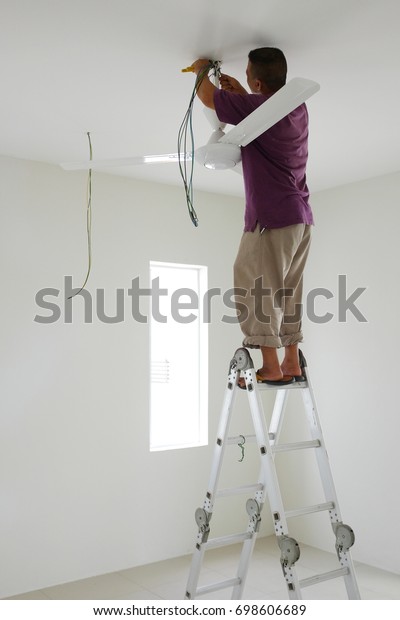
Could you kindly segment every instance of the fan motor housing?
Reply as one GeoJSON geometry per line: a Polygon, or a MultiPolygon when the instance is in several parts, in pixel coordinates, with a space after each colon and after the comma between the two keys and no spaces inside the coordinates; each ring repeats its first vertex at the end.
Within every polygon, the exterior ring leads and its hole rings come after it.
{"type": "Polygon", "coordinates": [[[241,150],[239,146],[233,144],[216,142],[218,143],[210,143],[196,150],[195,157],[197,162],[210,169],[220,170],[234,168],[241,160],[241,150]]]}

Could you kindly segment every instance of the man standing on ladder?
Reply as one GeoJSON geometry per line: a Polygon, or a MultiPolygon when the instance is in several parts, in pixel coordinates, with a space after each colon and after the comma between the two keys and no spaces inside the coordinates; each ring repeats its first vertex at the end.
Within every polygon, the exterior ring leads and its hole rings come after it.
{"type": "MultiPolygon", "coordinates": [[[[302,342],[301,319],[303,273],[309,251],[313,219],[306,180],[306,166],[308,154],[308,115],[306,105],[302,104],[248,145],[242,148],[242,161],[246,201],[244,230],[234,268],[234,282],[239,320],[244,336],[243,345],[249,348],[261,348],[263,364],[257,374],[257,380],[274,385],[284,385],[301,378],[298,350],[298,343],[302,342]],[[276,350],[285,346],[285,355],[281,365],[276,350]]],[[[247,81],[251,94],[235,79],[226,75],[220,75],[221,90],[215,86],[206,75],[199,84],[197,95],[205,106],[215,110],[221,122],[236,125],[270,97],[286,83],[287,66],[285,57],[281,50],[269,47],[252,50],[248,56],[247,81]]],[[[210,60],[200,59],[193,63],[193,71],[197,74],[210,64],[210,60]]]]}

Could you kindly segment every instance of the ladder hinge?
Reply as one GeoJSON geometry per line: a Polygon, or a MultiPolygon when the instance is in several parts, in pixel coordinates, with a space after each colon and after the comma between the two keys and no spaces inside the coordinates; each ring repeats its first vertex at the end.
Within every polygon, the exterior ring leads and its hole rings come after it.
{"type": "Polygon", "coordinates": [[[209,524],[212,514],[207,512],[202,508],[197,508],[195,514],[195,519],[197,524],[199,528],[197,540],[198,540],[198,546],[203,543],[207,542],[210,531],[210,526],[209,524]]]}
{"type": "Polygon", "coordinates": [[[338,557],[340,562],[342,559],[342,553],[346,553],[353,545],[355,541],[355,537],[354,532],[351,527],[345,524],[341,523],[336,523],[332,525],[336,538],[336,545],[335,545],[338,557]]]}
{"type": "Polygon", "coordinates": [[[233,360],[232,359],[230,368],[243,371],[254,367],[252,359],[246,348],[240,348],[236,350],[233,360]]]}
{"type": "Polygon", "coordinates": [[[259,503],[254,499],[248,499],[246,503],[246,510],[250,518],[249,526],[248,531],[253,533],[258,532],[260,527],[261,521],[261,507],[259,503]]]}
{"type": "Polygon", "coordinates": [[[293,566],[300,556],[300,547],[295,539],[285,535],[282,535],[276,538],[281,551],[281,557],[280,559],[284,574],[287,567],[293,566]]]}

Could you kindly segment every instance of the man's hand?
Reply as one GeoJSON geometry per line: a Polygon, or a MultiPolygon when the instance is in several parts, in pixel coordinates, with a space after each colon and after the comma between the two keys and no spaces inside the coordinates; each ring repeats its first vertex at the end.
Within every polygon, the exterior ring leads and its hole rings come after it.
{"type": "Polygon", "coordinates": [[[225,74],[221,74],[220,79],[220,84],[222,89],[235,94],[249,94],[246,90],[239,82],[239,81],[232,77],[225,74]]]}
{"type": "Polygon", "coordinates": [[[193,71],[196,75],[208,65],[210,65],[210,60],[208,59],[199,59],[195,61],[194,61],[191,66],[193,71]]]}

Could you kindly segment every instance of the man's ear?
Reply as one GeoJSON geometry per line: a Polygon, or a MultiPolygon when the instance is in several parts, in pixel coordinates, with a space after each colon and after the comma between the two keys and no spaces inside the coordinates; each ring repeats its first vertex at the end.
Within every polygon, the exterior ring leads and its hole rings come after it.
{"type": "Polygon", "coordinates": [[[261,92],[262,84],[262,82],[260,80],[256,79],[254,85],[257,92],[261,92]]]}

